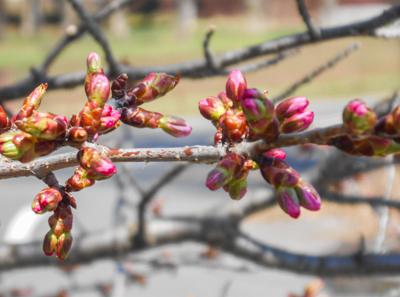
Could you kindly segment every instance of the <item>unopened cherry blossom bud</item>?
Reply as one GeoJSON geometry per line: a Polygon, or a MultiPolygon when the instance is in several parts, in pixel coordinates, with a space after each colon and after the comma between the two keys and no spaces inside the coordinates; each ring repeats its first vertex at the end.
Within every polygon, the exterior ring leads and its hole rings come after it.
{"type": "Polygon", "coordinates": [[[299,217],[301,212],[300,207],[300,202],[298,199],[296,191],[291,187],[279,187],[276,191],[276,195],[278,202],[279,205],[283,211],[293,218],[297,218],[299,217]]]}
{"type": "Polygon", "coordinates": [[[218,120],[226,111],[224,104],[219,98],[211,96],[204,99],[199,102],[199,109],[204,118],[214,121],[218,120]]]}
{"type": "Polygon", "coordinates": [[[102,108],[109,98],[110,92],[110,83],[107,77],[103,74],[87,74],[85,81],[85,91],[89,102],[96,102],[102,108]]]}
{"type": "Polygon", "coordinates": [[[81,144],[85,142],[88,138],[88,134],[86,130],[84,128],[74,126],[76,127],[72,127],[68,130],[67,135],[68,142],[76,144],[81,144]]]}
{"type": "Polygon", "coordinates": [[[10,130],[0,135],[0,153],[4,156],[11,159],[15,160],[19,160],[23,158],[26,153],[33,149],[35,142],[35,138],[29,134],[19,130],[10,130]]]}
{"type": "Polygon", "coordinates": [[[56,251],[57,247],[57,236],[50,230],[45,236],[43,242],[43,251],[45,255],[49,256],[53,255],[56,251]]]}
{"type": "Polygon", "coordinates": [[[101,60],[100,56],[96,53],[95,52],[91,52],[87,57],[87,72],[91,74],[102,73],[103,73],[103,70],[101,64],[101,60]]]}
{"type": "Polygon", "coordinates": [[[6,112],[2,106],[0,104],[0,133],[2,133],[8,130],[11,126],[11,122],[6,112]]]}
{"type": "Polygon", "coordinates": [[[375,126],[377,122],[377,117],[374,111],[366,105],[363,101],[357,99],[352,101],[347,104],[343,111],[343,123],[345,128],[352,134],[357,135],[368,133],[373,131],[375,126]]]}
{"type": "Polygon", "coordinates": [[[229,142],[240,142],[246,135],[248,131],[248,128],[244,114],[241,111],[229,110],[219,119],[219,123],[222,129],[224,135],[229,142]]]}
{"type": "Polygon", "coordinates": [[[289,133],[298,132],[302,131],[306,129],[312,124],[314,117],[314,113],[311,111],[306,111],[302,113],[298,113],[288,118],[283,119],[281,122],[280,128],[283,133],[289,133]]]}
{"type": "Polygon", "coordinates": [[[209,189],[213,191],[218,189],[229,183],[235,175],[240,169],[244,163],[244,158],[237,154],[233,153],[229,153],[219,161],[217,165],[208,175],[206,181],[206,185],[209,189]]]}
{"type": "Polygon", "coordinates": [[[23,131],[28,133],[37,138],[43,140],[54,140],[62,138],[65,136],[68,124],[68,121],[66,117],[60,115],[56,115],[49,113],[45,113],[34,111],[30,117],[27,117],[20,120],[17,120],[14,122],[17,127],[23,131]]]}
{"type": "Polygon", "coordinates": [[[226,186],[230,197],[234,200],[239,200],[244,197],[247,191],[247,179],[249,170],[241,170],[239,176],[235,176],[226,186]]]}
{"type": "Polygon", "coordinates": [[[80,164],[83,168],[87,170],[87,177],[90,179],[100,180],[110,177],[116,173],[116,167],[109,158],[101,154],[100,152],[93,148],[88,147],[84,147],[80,149],[78,155],[78,159],[80,164]]]}
{"type": "Polygon", "coordinates": [[[291,187],[297,185],[300,179],[299,173],[287,164],[284,160],[276,158],[274,159],[267,157],[263,157],[260,162],[260,170],[262,175],[266,181],[275,187],[282,187],[280,186],[291,187]]]}
{"type": "Polygon", "coordinates": [[[163,116],[161,113],[148,111],[144,109],[140,108],[123,108],[121,115],[121,121],[126,124],[132,126],[139,128],[149,128],[154,129],[159,127],[160,120],[163,116]]]}
{"type": "Polygon", "coordinates": [[[53,233],[54,234],[58,237],[62,234],[66,232],[70,232],[72,228],[73,222],[73,217],[70,206],[67,207],[63,206],[62,207],[58,207],[54,212],[54,214],[49,217],[48,222],[49,225],[53,233]]]}
{"type": "Polygon", "coordinates": [[[158,73],[152,72],[147,75],[134,89],[133,91],[136,97],[136,104],[140,105],[144,103],[152,101],[159,97],[163,96],[170,91],[175,88],[179,81],[179,76],[175,76],[169,75],[165,73],[158,73]]]}
{"type": "Polygon", "coordinates": [[[313,186],[309,184],[304,182],[300,182],[295,188],[296,193],[301,206],[308,210],[315,211],[319,210],[321,207],[321,199],[318,193],[314,188],[313,186]]]}
{"type": "Polygon", "coordinates": [[[52,188],[46,188],[42,190],[35,196],[35,197],[32,203],[32,209],[35,213],[40,214],[42,214],[48,211],[52,211],[56,209],[58,205],[62,200],[62,195],[58,189],[52,188]]]}
{"type": "Polygon", "coordinates": [[[184,119],[174,116],[163,116],[159,121],[159,128],[161,128],[165,132],[175,137],[185,137],[191,134],[192,128],[184,119]]]}
{"type": "Polygon", "coordinates": [[[125,96],[128,80],[128,75],[124,73],[122,74],[121,74],[112,82],[111,87],[112,97],[116,99],[120,99],[124,97],[125,96]]]}
{"type": "Polygon", "coordinates": [[[279,149],[271,149],[263,153],[263,157],[275,159],[279,159],[284,160],[286,159],[286,154],[283,150],[279,149]]]}
{"type": "Polygon", "coordinates": [[[67,180],[66,185],[67,190],[71,192],[72,191],[79,191],[87,187],[92,186],[95,182],[95,180],[93,179],[88,178],[87,173],[87,171],[83,168],[79,166],[75,171],[73,175],[67,180]]]}
{"type": "Polygon", "coordinates": [[[65,260],[67,257],[71,248],[72,244],[72,240],[73,240],[71,235],[70,232],[66,232],[62,234],[57,238],[57,244],[55,253],[56,253],[57,258],[61,260],[65,260]]]}
{"type": "Polygon", "coordinates": [[[114,130],[120,125],[120,119],[121,115],[118,110],[114,109],[111,105],[106,104],[103,109],[101,118],[101,122],[99,130],[100,135],[101,134],[105,134],[114,130]]]}
{"type": "Polygon", "coordinates": [[[233,101],[229,98],[228,97],[226,93],[226,92],[222,91],[224,92],[220,92],[217,97],[221,100],[225,107],[225,109],[229,109],[233,107],[233,101]]]}
{"type": "Polygon", "coordinates": [[[226,83],[226,92],[227,96],[235,102],[239,102],[243,97],[245,91],[247,87],[247,83],[245,78],[241,72],[242,71],[236,70],[234,70],[229,73],[228,79],[226,83]]]}
{"type": "Polygon", "coordinates": [[[46,91],[48,86],[47,83],[42,83],[32,91],[26,99],[25,99],[21,108],[17,115],[15,117],[16,121],[32,115],[33,111],[38,109],[40,105],[42,98],[46,91]]]}
{"type": "Polygon", "coordinates": [[[86,102],[83,108],[78,116],[73,116],[70,121],[72,126],[79,126],[85,129],[89,136],[95,135],[100,127],[101,123],[101,119],[102,109],[103,109],[100,105],[93,101],[94,102],[86,102]]]}
{"type": "Polygon", "coordinates": [[[309,104],[309,102],[306,97],[303,97],[299,96],[301,97],[296,97],[288,98],[279,103],[275,110],[276,116],[277,116],[279,121],[283,121],[286,118],[288,118],[296,114],[302,113],[305,111],[309,104]]]}

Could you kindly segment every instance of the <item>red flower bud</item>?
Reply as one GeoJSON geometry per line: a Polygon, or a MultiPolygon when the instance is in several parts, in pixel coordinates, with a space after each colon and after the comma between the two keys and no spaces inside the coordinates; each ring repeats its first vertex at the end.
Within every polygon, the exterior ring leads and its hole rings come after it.
{"type": "Polygon", "coordinates": [[[48,211],[52,211],[56,209],[58,205],[62,200],[62,195],[58,189],[52,188],[46,188],[42,190],[35,196],[35,197],[32,203],[32,209],[35,213],[40,214],[42,214],[48,211]]]}
{"type": "Polygon", "coordinates": [[[75,171],[73,176],[72,176],[68,179],[66,183],[66,187],[67,191],[71,192],[74,191],[79,191],[87,187],[92,186],[95,182],[95,180],[87,177],[87,171],[83,168],[79,166],[75,171]]]}
{"type": "Polygon", "coordinates": [[[80,127],[73,127],[69,129],[67,135],[68,142],[79,145],[85,142],[88,138],[88,134],[86,130],[84,128],[80,127]]]}
{"type": "Polygon", "coordinates": [[[0,104],[0,133],[2,133],[10,129],[11,125],[11,123],[10,119],[9,119],[7,114],[3,107],[0,104]]]}
{"type": "Polygon", "coordinates": [[[288,98],[284,100],[277,106],[275,111],[278,118],[278,120],[282,122],[285,118],[288,118],[296,114],[302,113],[305,111],[309,104],[309,102],[306,97],[291,97],[293,98],[288,98]]]}
{"type": "Polygon", "coordinates": [[[179,76],[172,76],[165,73],[159,73],[151,72],[134,88],[133,92],[136,97],[136,104],[140,105],[144,103],[152,101],[159,97],[163,96],[174,88],[178,84],[179,80],[179,76]]]}
{"type": "Polygon", "coordinates": [[[274,159],[264,157],[260,163],[260,167],[261,173],[265,180],[272,185],[277,188],[282,186],[287,187],[291,187],[297,185],[300,179],[299,173],[291,167],[284,161],[281,159],[276,158],[274,159]]]}
{"type": "Polygon", "coordinates": [[[363,101],[359,100],[353,100],[347,104],[343,112],[343,123],[346,129],[351,133],[355,135],[358,135],[366,133],[372,132],[377,122],[377,117],[374,111],[367,106],[363,101]]]}
{"type": "Polygon", "coordinates": [[[229,98],[228,97],[226,93],[227,92],[220,92],[217,97],[221,100],[225,107],[225,109],[229,109],[233,107],[233,101],[229,98]]]}
{"type": "Polygon", "coordinates": [[[148,111],[144,109],[140,108],[123,108],[121,115],[121,121],[126,124],[132,126],[139,128],[152,128],[150,129],[158,128],[160,120],[163,116],[161,113],[148,111]]]}
{"type": "Polygon", "coordinates": [[[68,124],[68,121],[66,117],[49,113],[45,113],[34,111],[30,117],[26,117],[20,120],[17,120],[14,122],[17,127],[23,131],[26,132],[39,139],[46,140],[54,140],[66,137],[65,136],[68,124]]]}
{"type": "Polygon", "coordinates": [[[178,117],[172,116],[163,116],[159,121],[159,127],[162,129],[167,133],[175,137],[185,137],[191,134],[192,128],[193,127],[189,126],[185,120],[178,117]]]}
{"type": "Polygon", "coordinates": [[[47,83],[42,83],[44,84],[41,84],[32,91],[29,96],[25,99],[21,108],[17,115],[15,116],[15,120],[19,120],[32,115],[33,111],[38,109],[40,105],[42,97],[46,91],[48,86],[47,83]]]}
{"type": "Polygon", "coordinates": [[[285,118],[281,123],[281,124],[280,128],[283,133],[289,133],[298,132],[302,131],[306,129],[312,124],[314,117],[314,113],[311,111],[304,111],[306,112],[296,114],[288,118],[285,118]]]}
{"type": "Polygon", "coordinates": [[[199,104],[199,109],[204,118],[214,121],[218,120],[226,111],[225,107],[223,103],[219,98],[215,97],[207,97],[207,98],[200,101],[199,104]]]}
{"type": "Polygon", "coordinates": [[[102,108],[109,98],[110,92],[110,83],[107,77],[103,74],[87,74],[85,81],[85,91],[89,102],[96,102],[102,108]]]}
{"type": "Polygon", "coordinates": [[[240,170],[243,166],[244,162],[245,161],[243,157],[237,154],[233,153],[229,153],[221,159],[215,168],[209,173],[206,181],[206,185],[209,189],[213,191],[218,189],[229,183],[232,179],[240,170]]]}
{"type": "Polygon", "coordinates": [[[248,129],[246,121],[244,114],[240,111],[229,110],[219,119],[219,123],[222,129],[224,135],[228,141],[233,142],[239,142],[246,136],[248,129]]]}
{"type": "Polygon", "coordinates": [[[112,83],[111,87],[112,97],[116,99],[120,99],[124,97],[125,95],[128,79],[128,75],[124,73],[122,74],[120,74],[112,83]]]}
{"type": "Polygon", "coordinates": [[[239,102],[243,97],[245,91],[247,87],[247,83],[245,78],[242,73],[238,70],[234,70],[230,72],[226,85],[226,93],[229,98],[236,102],[239,102]]]}
{"type": "Polygon", "coordinates": [[[244,197],[247,191],[247,179],[249,171],[248,169],[242,169],[239,174],[234,177],[226,186],[226,188],[230,196],[233,200],[239,200],[244,197]]]}
{"type": "Polygon", "coordinates": [[[108,178],[116,173],[116,167],[109,158],[101,154],[100,152],[93,148],[88,147],[84,147],[80,149],[78,155],[78,159],[82,168],[86,169],[88,178],[98,180],[108,178]]]}
{"type": "Polygon", "coordinates": [[[286,154],[283,150],[279,149],[271,149],[263,153],[263,156],[267,158],[278,159],[285,160],[286,158],[286,154]]]}

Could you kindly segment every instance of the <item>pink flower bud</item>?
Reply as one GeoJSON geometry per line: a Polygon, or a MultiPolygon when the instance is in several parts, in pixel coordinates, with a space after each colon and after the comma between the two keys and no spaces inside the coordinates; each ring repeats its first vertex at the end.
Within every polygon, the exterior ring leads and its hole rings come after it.
{"type": "Polygon", "coordinates": [[[89,102],[96,102],[102,108],[109,98],[110,92],[110,83],[106,75],[102,74],[87,74],[85,81],[85,91],[89,102]]]}
{"type": "Polygon", "coordinates": [[[98,180],[108,178],[116,173],[116,167],[109,158],[101,154],[100,152],[93,148],[88,147],[84,147],[80,149],[78,155],[78,159],[81,165],[87,172],[87,178],[92,179],[98,180]]]}
{"type": "Polygon", "coordinates": [[[226,186],[231,199],[235,200],[239,200],[244,197],[247,191],[247,179],[249,171],[248,169],[242,169],[239,174],[234,177],[226,186]]]}
{"type": "Polygon", "coordinates": [[[263,153],[263,156],[268,158],[277,159],[285,160],[286,158],[286,154],[283,150],[279,149],[271,149],[263,153]]]}
{"type": "Polygon", "coordinates": [[[54,235],[58,237],[62,234],[66,232],[70,232],[72,228],[73,220],[73,216],[70,207],[58,207],[55,211],[53,215],[49,217],[48,222],[49,225],[54,235]]]}
{"type": "Polygon", "coordinates": [[[101,134],[105,134],[114,130],[120,125],[120,119],[121,115],[118,110],[114,109],[111,105],[105,105],[102,112],[100,128],[99,129],[99,133],[101,134]]]}
{"type": "Polygon", "coordinates": [[[358,135],[366,133],[372,132],[377,122],[377,117],[374,111],[367,106],[363,101],[357,99],[352,101],[347,104],[343,111],[343,123],[346,129],[351,133],[355,135],[358,135]]]}
{"type": "Polygon", "coordinates": [[[281,187],[276,190],[276,194],[279,205],[283,211],[293,218],[297,218],[299,217],[301,212],[300,209],[300,203],[297,197],[296,192],[293,188],[289,187],[281,187]]]}
{"type": "Polygon", "coordinates": [[[281,124],[280,128],[283,133],[289,133],[298,132],[302,131],[306,129],[312,124],[314,117],[314,113],[311,111],[304,111],[306,112],[296,114],[288,118],[285,118],[281,123],[281,124]]]}
{"type": "Polygon", "coordinates": [[[100,56],[96,53],[95,52],[91,52],[87,57],[87,72],[88,74],[103,73],[103,70],[101,64],[101,60],[100,56]]]}
{"type": "Polygon", "coordinates": [[[228,97],[226,93],[227,92],[220,92],[217,97],[221,100],[224,105],[225,109],[229,109],[233,107],[233,101],[229,98],[228,97]]]}
{"type": "Polygon", "coordinates": [[[187,124],[185,120],[178,117],[172,116],[165,116],[160,119],[159,124],[159,128],[163,129],[165,132],[175,137],[184,137],[189,136],[192,130],[192,127],[187,124]]]}
{"type": "Polygon", "coordinates": [[[297,194],[301,206],[308,210],[315,211],[319,210],[321,207],[321,200],[319,195],[312,185],[302,182],[297,186],[296,185],[295,190],[297,194]]]}
{"type": "Polygon", "coordinates": [[[214,121],[218,120],[226,111],[225,107],[223,103],[219,98],[215,97],[209,97],[205,99],[204,99],[199,102],[199,109],[204,118],[214,121]]]}
{"type": "Polygon", "coordinates": [[[32,209],[35,213],[40,214],[42,214],[48,211],[52,211],[56,209],[58,205],[62,200],[62,195],[58,189],[52,188],[46,188],[42,190],[35,196],[35,197],[32,203],[32,209]]]}
{"type": "Polygon", "coordinates": [[[279,121],[282,121],[286,118],[288,118],[296,114],[303,113],[308,106],[309,102],[306,97],[294,97],[283,100],[278,106],[277,106],[275,111],[279,121]]]}
{"type": "Polygon", "coordinates": [[[0,104],[0,133],[2,133],[10,129],[11,125],[11,123],[10,119],[9,119],[7,114],[3,107],[0,104]]]}
{"type": "Polygon", "coordinates": [[[246,116],[246,119],[250,122],[256,122],[264,119],[267,120],[272,119],[274,111],[274,107],[271,101],[267,99],[263,93],[256,89],[247,89],[244,93],[243,98],[241,101],[241,105],[246,116]]]}
{"type": "Polygon", "coordinates": [[[136,97],[136,104],[138,105],[155,100],[157,98],[163,96],[170,91],[175,88],[179,81],[179,76],[172,76],[165,73],[159,73],[151,72],[134,88],[133,92],[136,97]]]}
{"type": "Polygon", "coordinates": [[[236,70],[234,70],[230,72],[226,85],[226,93],[229,98],[236,102],[239,102],[243,97],[245,91],[247,87],[247,83],[245,78],[241,72],[242,71],[236,70]]]}

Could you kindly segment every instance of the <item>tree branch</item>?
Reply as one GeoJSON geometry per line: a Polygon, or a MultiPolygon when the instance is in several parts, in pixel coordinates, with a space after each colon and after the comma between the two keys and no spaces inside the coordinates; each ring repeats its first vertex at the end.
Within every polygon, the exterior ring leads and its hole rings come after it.
{"type": "Polygon", "coordinates": [[[319,29],[315,26],[314,25],[311,19],[311,17],[307,8],[304,0],[296,0],[299,13],[303,20],[307,28],[311,38],[314,40],[318,40],[321,36],[321,33],[319,29]]]}

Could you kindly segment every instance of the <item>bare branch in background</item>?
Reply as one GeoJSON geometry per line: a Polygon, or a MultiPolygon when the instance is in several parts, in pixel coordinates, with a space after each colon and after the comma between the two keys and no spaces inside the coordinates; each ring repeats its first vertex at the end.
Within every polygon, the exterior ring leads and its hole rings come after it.
{"type": "Polygon", "coordinates": [[[326,71],[332,68],[342,61],[359,48],[359,45],[354,43],[341,52],[339,53],[322,65],[313,70],[304,77],[294,83],[285,90],[280,94],[273,99],[273,102],[278,102],[291,95],[298,89],[304,85],[311,82],[320,75],[326,71]]]}
{"type": "Polygon", "coordinates": [[[115,75],[119,74],[119,65],[113,56],[111,48],[106,38],[101,29],[97,26],[96,22],[92,19],[85,9],[81,4],[79,0],[68,0],[80,18],[82,22],[92,36],[101,47],[103,49],[105,56],[110,68],[110,74],[114,76],[115,75]]]}
{"type": "MultiPolygon", "coordinates": [[[[223,68],[265,55],[275,54],[298,47],[315,43],[308,32],[304,32],[282,37],[259,44],[223,53],[217,57],[220,67],[223,68]]],[[[395,5],[390,8],[375,16],[363,21],[354,22],[350,24],[327,28],[321,28],[321,37],[317,40],[320,42],[341,38],[359,36],[367,36],[374,37],[375,30],[392,22],[400,18],[400,5],[395,5]]],[[[215,75],[208,70],[206,59],[199,60],[163,66],[141,67],[131,67],[120,65],[121,71],[127,73],[132,80],[143,78],[148,72],[166,72],[172,74],[179,74],[183,77],[194,78],[200,78],[215,75]]],[[[32,75],[12,85],[0,88],[0,101],[13,99],[24,96],[40,82],[32,75]]],[[[45,77],[49,85],[49,89],[70,88],[82,83],[85,76],[84,72],[79,72],[45,77]]]]}
{"type": "Polygon", "coordinates": [[[301,16],[307,28],[310,35],[313,40],[317,40],[321,37],[321,33],[319,29],[313,23],[311,19],[311,17],[305,3],[305,0],[296,0],[299,13],[301,16]]]}

